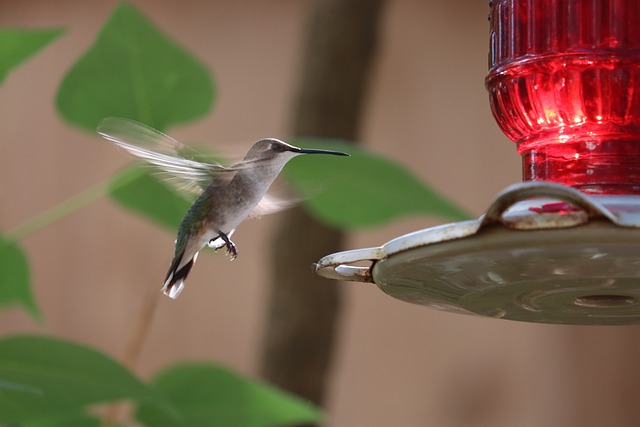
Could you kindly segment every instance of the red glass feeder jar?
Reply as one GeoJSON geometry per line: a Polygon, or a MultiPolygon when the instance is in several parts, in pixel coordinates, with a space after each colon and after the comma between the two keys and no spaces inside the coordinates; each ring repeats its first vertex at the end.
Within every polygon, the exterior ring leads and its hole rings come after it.
{"type": "Polygon", "coordinates": [[[486,82],[493,114],[502,131],[516,144],[523,161],[523,180],[528,181],[551,181],[573,187],[587,193],[602,195],[623,194],[640,194],[640,0],[492,0],[490,13],[491,33],[488,77],[486,82]]]}

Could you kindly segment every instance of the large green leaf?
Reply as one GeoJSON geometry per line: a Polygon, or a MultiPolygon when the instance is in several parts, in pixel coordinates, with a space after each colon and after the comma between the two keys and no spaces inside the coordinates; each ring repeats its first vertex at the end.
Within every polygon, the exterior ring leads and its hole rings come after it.
{"type": "Polygon", "coordinates": [[[188,200],[180,195],[173,188],[150,175],[147,168],[138,165],[127,169],[114,177],[109,186],[109,193],[112,198],[124,207],[142,215],[160,225],[176,230],[190,205],[188,200]]]}
{"type": "Polygon", "coordinates": [[[215,426],[238,427],[263,427],[282,426],[299,423],[315,423],[321,420],[321,412],[311,404],[260,382],[244,378],[226,369],[212,365],[194,363],[176,366],[160,374],[154,381],[157,388],[165,393],[182,415],[181,422],[163,417],[148,406],[141,406],[136,415],[137,419],[149,427],[204,427],[215,426]]]}
{"type": "MultiPolygon", "coordinates": [[[[75,344],[51,338],[38,336],[12,336],[0,340],[0,414],[0,424],[5,423],[37,425],[50,417],[54,420],[67,418],[77,419],[86,405],[122,399],[131,399],[153,405],[154,409],[166,417],[170,418],[176,415],[169,403],[153,389],[144,384],[121,365],[108,357],[94,350],[75,344]]],[[[83,421],[86,425],[89,420],[80,418],[78,422],[83,421]]]]}
{"type": "Polygon", "coordinates": [[[61,416],[53,416],[49,415],[42,419],[34,420],[30,420],[21,424],[21,427],[99,427],[104,424],[99,418],[81,413],[76,414],[72,413],[68,413],[61,416]]]}
{"type": "Polygon", "coordinates": [[[40,320],[41,314],[33,296],[31,288],[30,272],[27,258],[22,250],[17,243],[0,236],[0,307],[9,306],[14,304],[18,304],[25,308],[35,319],[40,320]]]}
{"type": "Polygon", "coordinates": [[[20,29],[12,29],[4,28],[0,30],[0,83],[3,81],[10,71],[63,33],[63,29],[38,29],[34,30],[20,29]]]}
{"type": "Polygon", "coordinates": [[[312,214],[325,223],[341,228],[372,227],[403,216],[419,214],[438,216],[454,220],[469,219],[468,214],[424,183],[402,166],[368,151],[349,144],[324,140],[304,139],[293,142],[302,146],[332,149],[351,153],[351,157],[324,156],[314,155],[302,156],[289,162],[285,169],[286,177],[305,198],[305,205],[312,214]]]}
{"type": "Polygon", "coordinates": [[[202,115],[209,110],[213,101],[214,89],[209,73],[199,61],[165,35],[129,3],[121,3],[116,8],[91,47],[78,61],[64,78],[57,95],[57,107],[62,116],[70,122],[83,128],[93,131],[101,119],[108,116],[118,116],[134,119],[161,130],[166,129],[169,125],[190,120],[202,115]]]}

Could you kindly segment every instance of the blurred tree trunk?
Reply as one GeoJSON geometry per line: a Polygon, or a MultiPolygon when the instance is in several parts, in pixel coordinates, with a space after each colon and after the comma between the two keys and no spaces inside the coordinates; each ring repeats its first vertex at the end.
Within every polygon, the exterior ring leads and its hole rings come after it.
{"type": "MultiPolygon", "coordinates": [[[[316,277],[310,270],[311,264],[325,255],[341,250],[344,233],[319,223],[299,207],[281,214],[282,220],[274,236],[272,262],[274,266],[261,360],[261,372],[265,379],[281,387],[319,404],[323,403],[334,346],[341,301],[341,284],[316,277]]],[[[355,141],[358,135],[361,113],[375,51],[377,32],[383,0],[314,0],[308,25],[297,90],[293,101],[291,135],[339,138],[355,141]]]]}

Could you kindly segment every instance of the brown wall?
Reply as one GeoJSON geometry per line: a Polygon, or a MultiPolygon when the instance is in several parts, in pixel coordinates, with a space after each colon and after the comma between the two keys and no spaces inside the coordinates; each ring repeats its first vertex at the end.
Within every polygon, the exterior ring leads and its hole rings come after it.
{"type": "MultiPolygon", "coordinates": [[[[612,425],[633,425],[624,414],[633,407],[635,387],[625,381],[634,371],[632,329],[557,327],[478,318],[437,312],[391,299],[372,286],[346,283],[348,297],[331,389],[328,426],[521,426],[602,425],[605,420],[616,420],[612,425]],[[597,359],[588,357],[597,348],[597,359]],[[622,392],[628,400],[615,399],[622,392]]],[[[384,22],[380,54],[366,111],[363,144],[401,163],[469,211],[479,216],[500,189],[520,179],[520,164],[514,147],[498,130],[491,117],[484,85],[488,42],[487,2],[480,0],[452,1],[390,0],[384,22]]],[[[131,160],[97,137],[67,126],[54,110],[55,91],[65,72],[89,45],[116,2],[26,0],[0,2],[0,27],[68,27],[68,33],[10,75],[0,88],[0,229],[7,230],[108,177],[131,160]]],[[[159,286],[171,256],[174,236],[103,199],[23,241],[32,266],[35,293],[47,320],[43,329],[18,310],[0,312],[0,334],[38,330],[93,345],[119,358],[148,286],[159,286]]],[[[284,137],[308,1],[278,0],[251,2],[141,0],[133,2],[171,36],[203,60],[213,72],[220,91],[213,113],[196,123],[170,130],[179,140],[206,143],[232,154],[241,153],[252,141],[265,136],[284,137]]],[[[265,279],[269,274],[270,231],[277,217],[245,223],[234,236],[242,255],[234,262],[213,254],[202,254],[185,293],[176,302],[162,297],[138,367],[145,377],[174,361],[194,358],[215,361],[256,376],[258,349],[265,310],[265,279]]],[[[398,235],[440,223],[441,219],[413,217],[377,229],[353,232],[348,249],[379,245],[398,235]]]]}

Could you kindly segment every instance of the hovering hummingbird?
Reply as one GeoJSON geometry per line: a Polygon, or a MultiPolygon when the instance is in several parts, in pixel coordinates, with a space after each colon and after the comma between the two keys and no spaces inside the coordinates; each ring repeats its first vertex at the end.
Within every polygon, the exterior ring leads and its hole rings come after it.
{"type": "Polygon", "coordinates": [[[216,250],[225,247],[232,260],[238,256],[237,248],[230,238],[237,226],[248,217],[254,217],[275,212],[288,206],[292,203],[267,194],[267,190],[290,159],[301,154],[326,154],[348,156],[347,153],[328,150],[299,148],[273,138],[261,139],[251,147],[243,160],[227,167],[217,163],[200,161],[187,155],[193,150],[161,132],[133,120],[109,117],[102,120],[96,129],[100,135],[135,156],[144,160],[165,174],[183,189],[194,192],[199,195],[182,220],[178,231],[174,256],[162,288],[163,293],[175,300],[183,289],[185,281],[201,249],[206,245],[216,250]]]}

